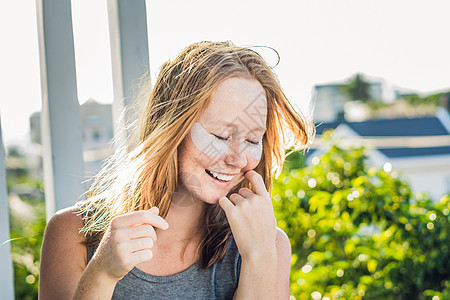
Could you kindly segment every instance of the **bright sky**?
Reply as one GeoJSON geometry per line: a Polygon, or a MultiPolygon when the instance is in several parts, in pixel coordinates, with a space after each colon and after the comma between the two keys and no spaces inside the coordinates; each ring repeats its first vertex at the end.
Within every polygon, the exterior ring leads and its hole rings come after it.
{"type": "MultiPolygon", "coordinates": [[[[446,0],[339,0],[280,0],[276,6],[275,1],[257,0],[231,0],[224,2],[200,0],[147,1],[147,15],[149,27],[150,61],[151,73],[155,76],[160,65],[166,60],[175,56],[183,47],[200,40],[230,40],[239,45],[266,45],[275,48],[281,56],[281,63],[274,69],[288,97],[308,114],[307,108],[312,88],[315,84],[346,79],[359,72],[378,78],[382,78],[391,84],[425,93],[450,89],[450,49],[448,13],[450,9],[450,2],[446,0]]],[[[0,108],[4,141],[8,143],[24,139],[29,129],[29,115],[41,108],[38,49],[36,23],[35,1],[11,1],[0,1],[0,85],[1,89],[0,108]]],[[[91,97],[102,103],[112,103],[112,86],[106,1],[92,0],[74,0],[72,4],[77,70],[78,97],[81,104],[91,97]]],[[[271,52],[261,52],[271,64],[277,59],[271,52]]]]}

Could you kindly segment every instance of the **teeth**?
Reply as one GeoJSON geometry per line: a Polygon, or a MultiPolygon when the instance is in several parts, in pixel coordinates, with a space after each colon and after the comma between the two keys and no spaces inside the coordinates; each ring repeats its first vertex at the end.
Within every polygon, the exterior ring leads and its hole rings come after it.
{"type": "Polygon", "coordinates": [[[222,174],[218,173],[208,170],[214,177],[223,181],[230,181],[233,177],[234,176],[229,176],[222,174]]]}

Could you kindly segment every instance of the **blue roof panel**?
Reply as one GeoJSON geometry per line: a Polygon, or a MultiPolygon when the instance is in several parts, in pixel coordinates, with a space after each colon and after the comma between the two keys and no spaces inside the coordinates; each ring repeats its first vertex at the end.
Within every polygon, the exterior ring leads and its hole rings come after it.
{"type": "Polygon", "coordinates": [[[393,148],[377,149],[381,152],[388,157],[393,158],[403,157],[418,156],[444,155],[446,155],[450,154],[450,147],[448,146],[444,146],[442,147],[435,147],[413,148],[393,148]]]}
{"type": "Polygon", "coordinates": [[[350,127],[362,136],[424,136],[445,135],[449,134],[438,118],[434,117],[423,117],[420,118],[385,119],[373,120],[362,122],[354,122],[348,123],[350,127]]]}
{"type": "MultiPolygon", "coordinates": [[[[321,135],[326,129],[335,129],[341,124],[345,124],[355,131],[358,135],[368,137],[375,136],[397,137],[449,135],[450,139],[450,134],[437,117],[422,117],[420,118],[406,118],[369,120],[361,122],[332,122],[319,124],[316,128],[316,134],[321,135]]],[[[440,147],[403,148],[378,148],[378,150],[388,157],[392,158],[405,157],[443,155],[450,154],[450,146],[442,146],[440,147]]],[[[307,156],[312,155],[314,151],[310,151],[307,156]]]]}
{"type": "Polygon", "coordinates": [[[425,136],[448,135],[449,133],[437,117],[422,117],[420,118],[409,118],[387,119],[368,120],[361,122],[332,122],[319,124],[316,129],[316,133],[319,135],[326,129],[334,129],[341,124],[346,124],[357,133],[362,136],[425,136]]]}

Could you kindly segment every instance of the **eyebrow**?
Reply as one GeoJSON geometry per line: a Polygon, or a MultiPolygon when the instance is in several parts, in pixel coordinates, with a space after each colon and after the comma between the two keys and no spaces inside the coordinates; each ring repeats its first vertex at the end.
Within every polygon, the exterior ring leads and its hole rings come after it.
{"type": "MultiPolygon", "coordinates": [[[[236,127],[236,124],[232,123],[225,122],[221,121],[219,121],[219,125],[223,125],[227,127],[236,127]]],[[[260,127],[256,127],[251,130],[252,131],[256,131],[265,132],[266,130],[266,128],[260,127]]]]}

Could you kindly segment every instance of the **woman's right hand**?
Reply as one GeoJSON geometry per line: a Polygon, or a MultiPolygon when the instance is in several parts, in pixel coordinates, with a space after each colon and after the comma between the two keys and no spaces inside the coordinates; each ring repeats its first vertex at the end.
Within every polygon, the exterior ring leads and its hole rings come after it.
{"type": "Polygon", "coordinates": [[[158,215],[159,211],[157,207],[153,207],[149,210],[135,211],[119,216],[113,218],[100,243],[97,250],[92,259],[91,263],[94,264],[96,270],[110,280],[117,282],[127,274],[132,268],[138,264],[149,260],[153,257],[152,248],[157,238],[154,227],[162,229],[168,229],[169,225],[163,218],[158,215]]]}

